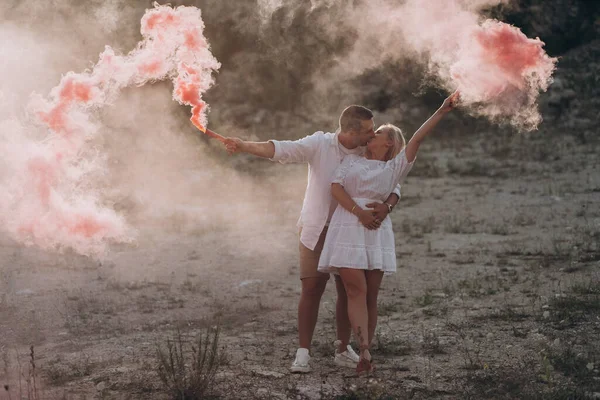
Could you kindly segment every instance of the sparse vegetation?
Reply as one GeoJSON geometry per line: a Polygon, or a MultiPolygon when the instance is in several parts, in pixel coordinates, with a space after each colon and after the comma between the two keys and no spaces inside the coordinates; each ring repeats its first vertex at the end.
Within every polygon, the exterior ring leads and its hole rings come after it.
{"type": "Polygon", "coordinates": [[[556,327],[564,328],[572,326],[580,322],[585,321],[590,315],[600,315],[600,297],[596,294],[580,296],[572,294],[557,294],[549,303],[550,317],[548,320],[555,323],[556,327]]]}
{"type": "Polygon", "coordinates": [[[179,330],[174,338],[167,338],[165,345],[157,344],[156,348],[157,368],[158,375],[166,390],[174,400],[184,400],[205,399],[209,397],[214,386],[216,374],[225,361],[225,354],[219,346],[220,324],[213,328],[207,328],[204,335],[199,334],[195,337],[187,338],[179,330]]]}
{"type": "Polygon", "coordinates": [[[415,298],[415,304],[421,307],[426,307],[434,303],[434,298],[431,292],[429,291],[428,291],[422,295],[415,298]]]}
{"type": "Polygon", "coordinates": [[[447,220],[445,226],[445,233],[462,234],[472,234],[476,232],[476,223],[471,216],[463,216],[451,215],[447,220]]]}
{"type": "MultiPolygon", "coordinates": [[[[538,132],[522,133],[469,116],[466,108],[448,117],[424,145],[402,189],[402,199],[390,216],[396,233],[397,274],[385,276],[379,296],[379,322],[371,350],[377,371],[367,378],[354,376],[354,370],[337,368],[332,361],[336,325],[334,281],[329,282],[323,298],[311,349],[313,373],[299,376],[288,373],[298,342],[297,316],[300,291],[296,223],[305,187],[306,165],[278,165],[251,157],[228,157],[219,144],[194,133],[189,120],[189,107],[169,106],[169,83],[124,92],[125,101],[93,114],[106,122],[113,109],[126,127],[103,127],[91,144],[94,149],[119,149],[125,156],[110,153],[103,195],[140,234],[138,243],[111,246],[106,260],[100,261],[66,252],[56,254],[0,237],[0,399],[197,399],[413,399],[469,399],[592,400],[600,393],[599,304],[600,225],[598,156],[600,149],[597,121],[600,81],[597,1],[527,1],[486,11],[486,15],[510,22],[547,43],[549,53],[560,58],[553,85],[539,98],[544,120],[538,132]],[[140,169],[148,173],[129,198],[110,187],[113,177],[127,184],[140,169]],[[192,158],[161,159],[185,135],[192,158]],[[161,147],[141,165],[128,165],[129,155],[155,146],[157,136],[161,147]],[[207,317],[219,313],[220,327],[204,331],[207,317]],[[176,199],[155,204],[150,191],[157,190],[157,200],[176,199]],[[165,104],[151,95],[159,89],[165,104]]],[[[347,75],[355,66],[344,64],[362,31],[353,26],[338,32],[339,13],[370,2],[262,1],[277,9],[269,21],[261,21],[256,2],[200,1],[192,2],[202,8],[208,40],[222,66],[214,88],[205,97],[211,107],[209,126],[224,134],[256,140],[297,139],[317,130],[335,130],[340,109],[351,100],[376,110],[375,122],[393,122],[410,134],[425,120],[444,95],[424,78],[422,66],[410,60],[395,60],[386,49],[371,49],[388,60],[377,66],[367,50],[357,77],[347,75]]],[[[34,73],[38,65],[86,63],[74,56],[111,44],[119,53],[131,48],[146,2],[65,0],[50,7],[27,7],[16,0],[9,0],[1,8],[9,30],[49,29],[51,43],[62,32],[71,33],[70,46],[39,54],[39,63],[25,63],[34,73]],[[70,10],[89,10],[102,25],[103,38],[87,36],[83,20],[74,27],[64,23],[70,10]],[[29,11],[42,13],[30,20],[29,11]]],[[[43,74],[27,84],[48,83],[43,74]]],[[[65,70],[44,71],[58,78],[65,70]]]]}
{"type": "Polygon", "coordinates": [[[432,355],[445,354],[446,352],[440,342],[439,336],[435,331],[431,330],[423,330],[423,341],[421,346],[424,353],[428,355],[432,355]]]}
{"type": "Polygon", "coordinates": [[[412,350],[410,343],[403,339],[392,331],[387,330],[383,331],[381,327],[376,330],[373,349],[374,354],[385,355],[401,356],[409,354],[412,350]]]}

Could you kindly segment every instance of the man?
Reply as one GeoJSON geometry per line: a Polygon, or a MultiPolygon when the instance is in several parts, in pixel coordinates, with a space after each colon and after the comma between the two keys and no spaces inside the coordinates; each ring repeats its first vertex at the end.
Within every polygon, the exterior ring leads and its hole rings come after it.
{"type": "MultiPolygon", "coordinates": [[[[339,120],[339,128],[336,133],[324,133],[320,131],[296,141],[280,141],[254,142],[244,141],[238,138],[225,138],[225,146],[230,154],[242,152],[284,163],[301,162],[309,164],[308,182],[303,205],[298,225],[300,229],[300,276],[302,288],[298,311],[299,348],[291,368],[291,372],[306,373],[311,371],[309,351],[318,315],[320,301],[330,275],[317,271],[319,258],[325,238],[328,223],[337,205],[331,194],[331,178],[346,154],[361,154],[368,141],[375,137],[374,129],[373,114],[370,110],[361,106],[353,105],[346,108],[342,113],[339,120]]],[[[337,365],[356,368],[359,358],[349,344],[351,329],[348,313],[346,292],[340,279],[336,275],[336,323],[337,337],[334,361],[337,365]]],[[[399,185],[384,203],[373,203],[366,205],[373,210],[372,218],[363,224],[370,229],[377,229],[381,223],[399,200],[400,190],[399,185]]]]}

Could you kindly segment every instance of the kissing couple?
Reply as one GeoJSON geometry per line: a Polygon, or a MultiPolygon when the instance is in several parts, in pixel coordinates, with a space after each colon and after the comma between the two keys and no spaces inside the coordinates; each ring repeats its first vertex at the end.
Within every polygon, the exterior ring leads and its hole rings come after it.
{"type": "Polygon", "coordinates": [[[375,130],[373,111],[361,106],[352,105],[344,109],[340,116],[338,129],[333,133],[318,132],[297,140],[254,142],[226,136],[223,142],[229,154],[245,153],[283,163],[308,163],[308,181],[301,213],[298,222],[300,279],[302,288],[298,308],[298,321],[299,347],[290,369],[295,373],[307,373],[311,371],[310,350],[321,298],[331,274],[335,277],[337,295],[336,306],[336,327],[337,339],[334,344],[334,363],[340,366],[354,368],[358,374],[373,372],[374,364],[370,351],[377,323],[377,297],[384,274],[396,272],[396,256],[394,235],[389,215],[400,199],[400,185],[412,168],[421,143],[446,114],[456,107],[460,93],[454,92],[414,134],[407,144],[401,129],[391,124],[382,125],[375,130]],[[354,332],[359,351],[358,355],[350,345],[351,331],[354,332]]]}

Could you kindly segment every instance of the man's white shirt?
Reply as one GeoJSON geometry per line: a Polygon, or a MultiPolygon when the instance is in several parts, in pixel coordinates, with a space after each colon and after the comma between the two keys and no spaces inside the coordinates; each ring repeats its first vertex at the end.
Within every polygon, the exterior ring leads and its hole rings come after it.
{"type": "MultiPolygon", "coordinates": [[[[275,152],[272,160],[282,163],[308,163],[308,181],[301,213],[297,225],[302,228],[300,240],[307,248],[314,250],[319,239],[321,233],[331,217],[337,205],[337,201],[331,196],[331,185],[334,174],[345,156],[349,154],[355,154],[362,155],[367,148],[359,147],[355,149],[347,149],[338,140],[339,133],[326,133],[319,131],[311,135],[295,141],[283,141],[271,140],[275,148],[275,152]]],[[[395,188],[394,193],[400,197],[400,184],[395,188]]]]}

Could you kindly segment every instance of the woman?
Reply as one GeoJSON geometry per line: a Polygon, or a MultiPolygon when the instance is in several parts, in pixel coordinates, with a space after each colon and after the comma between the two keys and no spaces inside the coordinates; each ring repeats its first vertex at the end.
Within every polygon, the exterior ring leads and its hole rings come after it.
{"type": "Polygon", "coordinates": [[[371,356],[369,350],[375,331],[377,320],[377,296],[384,273],[396,272],[396,258],[394,237],[390,217],[386,217],[379,229],[371,230],[365,227],[372,218],[372,210],[365,209],[366,204],[376,201],[383,202],[396,185],[404,179],[411,169],[421,142],[447,113],[454,108],[458,99],[458,91],[445,100],[440,108],[420,127],[406,145],[400,129],[390,124],[381,126],[375,133],[375,137],[368,144],[364,156],[348,155],[337,170],[332,185],[332,194],[339,204],[332,217],[319,262],[319,271],[339,274],[345,287],[348,299],[348,312],[351,324],[358,341],[360,350],[360,360],[356,369],[358,373],[372,371],[371,356]]]}

